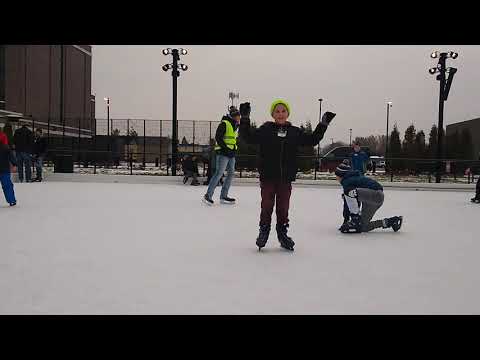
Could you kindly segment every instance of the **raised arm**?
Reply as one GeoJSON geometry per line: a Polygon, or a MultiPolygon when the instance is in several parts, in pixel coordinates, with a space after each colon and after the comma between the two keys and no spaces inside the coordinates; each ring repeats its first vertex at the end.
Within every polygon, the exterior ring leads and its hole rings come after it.
{"type": "Polygon", "coordinates": [[[260,130],[251,127],[250,120],[250,113],[251,109],[250,107],[250,103],[242,103],[239,110],[241,115],[240,128],[240,135],[244,141],[248,144],[260,144],[260,130]]]}
{"type": "Polygon", "coordinates": [[[336,114],[330,112],[326,112],[322,117],[322,121],[318,124],[312,134],[308,134],[304,132],[301,133],[299,141],[299,145],[308,146],[314,146],[318,144],[323,138],[328,126],[336,114]]]}

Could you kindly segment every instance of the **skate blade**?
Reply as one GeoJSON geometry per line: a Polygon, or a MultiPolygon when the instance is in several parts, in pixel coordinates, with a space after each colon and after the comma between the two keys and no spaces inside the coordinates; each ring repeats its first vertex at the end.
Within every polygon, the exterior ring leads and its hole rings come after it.
{"type": "Polygon", "coordinates": [[[210,206],[212,206],[215,205],[209,202],[204,199],[202,199],[202,202],[207,205],[210,206]]]}

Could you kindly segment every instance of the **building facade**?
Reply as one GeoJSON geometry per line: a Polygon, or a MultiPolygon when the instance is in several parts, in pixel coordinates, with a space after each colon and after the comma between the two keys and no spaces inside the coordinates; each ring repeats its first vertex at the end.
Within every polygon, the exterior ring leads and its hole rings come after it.
{"type": "Polygon", "coordinates": [[[446,128],[446,136],[448,137],[455,134],[456,131],[460,135],[462,131],[467,130],[471,133],[473,149],[473,154],[471,154],[471,158],[476,160],[480,159],[480,118],[474,118],[476,119],[469,120],[447,125],[446,128]]]}
{"type": "Polygon", "coordinates": [[[18,124],[26,123],[36,128],[40,127],[47,131],[50,136],[85,137],[92,137],[94,126],[94,118],[95,100],[91,93],[91,80],[92,50],[90,45],[0,45],[0,122],[4,123],[8,119],[12,120],[18,124]]]}

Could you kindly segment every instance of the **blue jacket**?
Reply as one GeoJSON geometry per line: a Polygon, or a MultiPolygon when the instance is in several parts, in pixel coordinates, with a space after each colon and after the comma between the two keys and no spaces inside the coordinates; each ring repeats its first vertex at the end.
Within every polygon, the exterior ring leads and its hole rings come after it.
{"type": "Polygon", "coordinates": [[[369,160],[369,155],[364,151],[362,150],[357,153],[355,151],[350,154],[350,158],[352,169],[360,172],[363,174],[365,171],[366,162],[369,160]]]}
{"type": "MultiPolygon", "coordinates": [[[[350,191],[354,189],[361,188],[366,188],[374,190],[384,190],[381,184],[374,180],[364,176],[359,172],[355,170],[351,170],[345,174],[342,180],[341,179],[341,184],[344,190],[344,194],[346,194],[350,191]]],[[[344,205],[343,214],[344,220],[347,221],[350,215],[350,211],[349,210],[346,202],[344,200],[344,205]]]]}
{"type": "Polygon", "coordinates": [[[366,188],[374,190],[383,190],[382,185],[376,181],[370,178],[363,176],[360,172],[355,170],[351,170],[345,174],[341,182],[345,194],[354,189],[361,188],[366,188]]]}

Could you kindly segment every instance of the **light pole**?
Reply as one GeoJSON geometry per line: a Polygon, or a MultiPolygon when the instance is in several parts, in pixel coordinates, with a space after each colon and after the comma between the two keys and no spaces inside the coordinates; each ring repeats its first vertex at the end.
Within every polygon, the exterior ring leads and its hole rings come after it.
{"type": "Polygon", "coordinates": [[[429,69],[429,73],[432,74],[439,73],[435,78],[440,81],[439,98],[439,112],[438,129],[437,152],[436,156],[437,158],[436,183],[441,183],[441,164],[442,152],[443,130],[444,103],[448,98],[448,96],[454,75],[458,70],[455,68],[446,68],[446,59],[449,58],[455,59],[458,57],[458,53],[452,51],[439,53],[438,51],[434,51],[430,57],[434,59],[439,58],[437,66],[429,69]],[[448,71],[448,78],[446,78],[446,74],[448,71]]]}
{"type": "Polygon", "coordinates": [[[229,98],[232,102],[232,105],[230,106],[234,107],[234,100],[235,98],[239,99],[239,93],[229,92],[229,98]]]}
{"type": "Polygon", "coordinates": [[[388,154],[388,146],[389,128],[389,113],[390,109],[392,106],[392,102],[390,101],[388,101],[386,105],[387,106],[386,125],[386,134],[385,153],[385,161],[386,161],[388,154]]]}
{"type": "Polygon", "coordinates": [[[172,55],[173,61],[172,63],[163,65],[162,68],[165,71],[172,70],[172,86],[173,90],[172,111],[172,176],[176,176],[176,170],[178,147],[178,132],[177,109],[177,79],[180,75],[179,70],[185,71],[189,68],[187,65],[177,63],[180,59],[180,54],[185,55],[187,54],[187,50],[182,48],[176,49],[167,48],[162,50],[162,52],[165,56],[172,55]]]}
{"type": "MultiPolygon", "coordinates": [[[[319,98],[321,99],[318,99],[319,103],[319,122],[321,122],[322,105],[323,98],[319,98]]],[[[317,147],[317,161],[319,160],[320,154],[320,144],[318,144],[317,147]]]]}
{"type": "Polygon", "coordinates": [[[350,146],[352,146],[352,129],[351,128],[349,129],[350,135],[350,146]]]}
{"type": "Polygon", "coordinates": [[[110,134],[110,99],[109,97],[105,97],[104,100],[106,102],[107,108],[107,136],[111,135],[110,134]]]}

